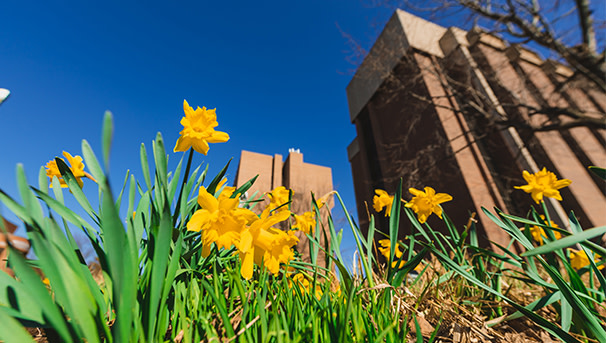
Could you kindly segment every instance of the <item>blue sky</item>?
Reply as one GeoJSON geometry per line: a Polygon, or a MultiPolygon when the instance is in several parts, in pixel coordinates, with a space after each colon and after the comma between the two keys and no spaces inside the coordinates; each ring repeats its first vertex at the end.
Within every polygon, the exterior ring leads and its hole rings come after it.
{"type": "MultiPolygon", "coordinates": [[[[128,168],[140,178],[139,147],[143,141],[148,147],[158,131],[162,132],[168,148],[172,150],[181,129],[182,105],[184,98],[193,106],[217,108],[218,130],[228,132],[232,139],[227,143],[212,145],[208,157],[198,155],[194,162],[210,162],[211,174],[217,171],[233,156],[234,162],[228,173],[229,181],[233,182],[240,151],[244,149],[267,154],[279,153],[286,156],[290,147],[300,148],[306,162],[332,167],[334,188],[340,192],[351,212],[356,212],[353,186],[346,148],[355,136],[355,127],[350,124],[345,89],[355,68],[348,60],[351,51],[342,31],[369,47],[377,34],[372,24],[388,19],[392,10],[370,8],[355,0],[336,1],[186,2],[87,2],[4,2],[0,14],[0,87],[11,90],[11,97],[0,106],[0,188],[16,199],[15,167],[18,162],[24,165],[30,183],[36,185],[39,168],[64,150],[81,156],[81,139],[87,139],[100,157],[100,135],[103,113],[109,109],[114,115],[115,128],[111,162],[111,177],[117,191],[128,168]]],[[[96,187],[88,181],[83,188],[95,197],[96,187]]],[[[354,242],[347,236],[343,248],[352,251],[354,242]]],[[[171,154],[171,166],[175,166],[181,154],[171,154]]],[[[6,207],[0,206],[0,213],[14,220],[6,207]]]]}

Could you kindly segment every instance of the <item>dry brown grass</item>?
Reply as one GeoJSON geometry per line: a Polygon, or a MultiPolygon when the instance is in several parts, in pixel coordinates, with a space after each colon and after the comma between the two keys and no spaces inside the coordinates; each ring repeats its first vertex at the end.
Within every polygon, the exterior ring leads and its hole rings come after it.
{"type": "MultiPolygon", "coordinates": [[[[409,287],[402,287],[396,291],[394,304],[396,311],[402,311],[402,317],[415,312],[425,343],[438,327],[435,343],[465,343],[488,342],[504,343],[509,342],[535,342],[550,343],[559,341],[538,325],[525,317],[504,322],[501,320],[517,310],[500,299],[484,300],[477,288],[468,284],[464,279],[456,276],[436,286],[435,280],[446,272],[439,262],[434,261],[416,283],[409,287]],[[495,316],[498,307],[503,315],[495,316]]],[[[541,287],[529,285],[517,279],[505,276],[502,281],[503,290],[507,290],[507,297],[525,306],[545,294],[541,287]]],[[[558,313],[551,305],[539,310],[540,315],[554,323],[559,323],[558,313]]],[[[414,320],[410,320],[407,324],[411,330],[408,338],[412,343],[416,340],[416,330],[414,320]]],[[[598,342],[585,337],[570,333],[581,341],[598,342]]],[[[603,307],[599,312],[605,312],[603,307]]]]}

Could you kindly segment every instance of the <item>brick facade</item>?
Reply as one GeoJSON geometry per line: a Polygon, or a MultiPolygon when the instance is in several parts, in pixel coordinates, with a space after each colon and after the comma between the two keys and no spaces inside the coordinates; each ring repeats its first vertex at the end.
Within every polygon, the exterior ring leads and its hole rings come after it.
{"type": "MultiPolygon", "coordinates": [[[[501,39],[480,31],[467,32],[456,28],[445,28],[397,9],[347,87],[351,122],[356,126],[357,136],[348,148],[361,227],[367,229],[368,222],[367,207],[373,215],[372,198],[377,187],[393,193],[400,179],[404,181],[404,199],[410,199],[407,189],[427,186],[452,195],[454,200],[442,206],[459,229],[468,222],[470,212],[476,212],[482,244],[488,246],[490,241],[507,245],[509,236],[482,214],[481,206],[491,209],[495,206],[509,213],[525,216],[529,206],[534,204],[527,194],[512,187],[523,184],[522,171],[536,172],[545,166],[560,178],[572,179],[572,186],[562,190],[563,202],[548,199],[547,204],[552,216],[559,225],[566,227],[568,211],[573,210],[585,228],[606,224],[606,191],[604,183],[589,172],[588,165],[606,166],[606,130],[581,127],[561,131],[531,132],[513,128],[499,129],[490,124],[492,118],[529,118],[527,110],[513,105],[521,103],[570,107],[604,114],[606,110],[606,95],[581,80],[559,88],[558,83],[571,74],[567,68],[551,61],[541,59],[536,53],[518,46],[509,46],[501,39]],[[460,99],[465,96],[476,97],[482,108],[461,110],[468,103],[460,99]]],[[[428,221],[435,228],[445,228],[435,216],[428,221]]],[[[544,120],[539,114],[529,119],[535,123],[544,120]]],[[[400,233],[405,234],[410,228],[404,223],[400,233]]],[[[379,226],[387,221],[379,213],[379,226]]]]}

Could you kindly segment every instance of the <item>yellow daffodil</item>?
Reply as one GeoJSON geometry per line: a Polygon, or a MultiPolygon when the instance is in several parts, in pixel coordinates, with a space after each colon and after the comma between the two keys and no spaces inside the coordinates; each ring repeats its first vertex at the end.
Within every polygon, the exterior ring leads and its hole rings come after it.
{"type": "MultiPolygon", "coordinates": [[[[202,244],[203,242],[202,255],[206,257],[209,255],[212,243],[216,243],[218,248],[229,248],[239,242],[240,235],[246,224],[248,219],[247,214],[245,209],[238,208],[239,202],[238,198],[231,198],[222,193],[216,198],[211,194],[202,186],[199,191],[198,202],[202,209],[196,211],[187,224],[188,231],[202,232],[202,244]]],[[[228,193],[234,191],[229,188],[228,193]]]]}
{"type": "MultiPolygon", "coordinates": [[[[379,252],[389,261],[390,256],[390,245],[391,243],[389,239],[383,239],[378,242],[380,246],[378,248],[379,252]]],[[[392,268],[398,268],[402,268],[407,261],[401,260],[399,266],[396,267],[398,261],[401,257],[403,253],[400,249],[400,245],[396,244],[394,255],[394,260],[391,265],[392,268]]],[[[413,269],[419,273],[423,267],[420,263],[413,269]]]]}
{"type": "MultiPolygon", "coordinates": [[[[572,267],[576,270],[578,270],[589,265],[589,259],[587,255],[584,250],[577,250],[569,248],[570,256],[570,263],[572,267]]],[[[600,255],[594,254],[594,260],[596,263],[599,261],[600,255]]],[[[600,265],[597,269],[603,269],[605,265],[600,265]]]]}
{"type": "MultiPolygon", "coordinates": [[[[378,249],[381,254],[389,261],[390,257],[390,249],[391,243],[389,239],[383,239],[378,241],[379,245],[378,249]]],[[[391,265],[395,269],[398,261],[401,257],[403,253],[400,249],[399,244],[396,244],[396,246],[394,254],[394,260],[391,265]]],[[[406,261],[402,260],[397,268],[401,268],[405,263],[405,262],[406,261]]]]}
{"type": "Polygon", "coordinates": [[[232,198],[232,196],[236,189],[236,187],[231,187],[225,186],[221,192],[218,197],[219,200],[223,199],[227,199],[232,198]]]}
{"type": "Polygon", "coordinates": [[[191,148],[200,153],[206,155],[209,149],[208,143],[220,143],[229,141],[229,136],[227,133],[213,130],[218,124],[216,117],[216,109],[211,109],[207,110],[206,107],[198,108],[194,111],[184,99],[183,107],[185,116],[181,119],[181,123],[184,127],[175,145],[174,152],[185,151],[191,148]]]}
{"type": "Polygon", "coordinates": [[[410,187],[409,192],[414,195],[410,202],[406,203],[405,206],[412,209],[418,215],[418,219],[421,224],[425,223],[428,217],[434,212],[442,220],[442,209],[439,204],[452,200],[452,196],[445,193],[436,193],[434,189],[430,187],[424,187],[425,192],[410,187]]]}
{"type": "MultiPolygon", "coordinates": [[[[73,156],[69,153],[63,150],[62,155],[67,159],[69,167],[77,182],[81,189],[83,187],[83,183],[82,178],[86,177],[96,182],[96,180],[88,173],[84,171],[85,166],[81,157],[77,155],[73,156]]],[[[51,182],[50,186],[52,189],[52,181],[53,177],[57,177],[59,181],[62,188],[68,188],[67,184],[63,178],[58,168],[56,161],[53,159],[46,164],[46,175],[50,178],[51,182]]],[[[66,161],[62,157],[61,160],[66,161]]]]}
{"type": "MultiPolygon", "coordinates": [[[[530,228],[530,232],[533,239],[541,245],[543,245],[543,237],[547,237],[545,230],[541,227],[536,225],[531,227],[530,228]]],[[[556,240],[557,240],[561,238],[561,234],[560,233],[556,231],[552,231],[556,240]]],[[[560,227],[555,223],[551,221],[550,220],[549,226],[556,228],[560,227]]],[[[546,220],[544,215],[540,215],[540,216],[545,224],[546,220]]],[[[525,228],[521,228],[522,231],[525,228]]]]}
{"type": "Polygon", "coordinates": [[[286,211],[279,211],[270,216],[270,211],[268,206],[262,213],[260,217],[244,229],[241,234],[238,246],[240,257],[242,262],[241,271],[241,275],[246,279],[252,278],[254,264],[265,266],[271,273],[276,274],[279,272],[280,263],[287,263],[294,258],[294,252],[292,248],[299,241],[292,231],[286,232],[270,227],[285,220],[290,216],[290,212],[286,211]]]}
{"type": "MultiPolygon", "coordinates": [[[[293,288],[293,293],[295,293],[294,286],[297,286],[303,294],[310,292],[312,288],[313,282],[310,282],[309,277],[305,274],[301,273],[297,273],[291,277],[288,281],[290,287],[293,288]]],[[[317,299],[320,300],[323,294],[322,289],[317,283],[316,285],[314,294],[317,299]]]]}
{"type": "Polygon", "coordinates": [[[379,189],[374,190],[376,194],[373,198],[373,207],[376,212],[380,212],[385,207],[385,216],[390,216],[391,212],[392,204],[395,196],[390,196],[386,191],[379,189]]]}
{"type": "Polygon", "coordinates": [[[310,212],[306,212],[302,215],[295,215],[295,223],[293,226],[294,229],[298,229],[302,231],[307,234],[313,233],[316,226],[316,220],[314,215],[310,212]]]}
{"type": "Polygon", "coordinates": [[[289,211],[288,205],[282,206],[288,203],[291,196],[294,195],[294,191],[287,189],[283,186],[281,186],[276,188],[269,193],[270,200],[269,209],[272,210],[279,208],[279,211],[289,211]]]}
{"type": "Polygon", "coordinates": [[[543,168],[541,171],[531,174],[527,171],[523,171],[523,177],[528,183],[527,185],[519,186],[515,186],[516,189],[521,189],[527,193],[530,193],[533,200],[538,204],[542,201],[544,197],[549,197],[561,201],[562,199],[559,189],[569,186],[572,181],[567,179],[558,180],[555,174],[543,168]]]}

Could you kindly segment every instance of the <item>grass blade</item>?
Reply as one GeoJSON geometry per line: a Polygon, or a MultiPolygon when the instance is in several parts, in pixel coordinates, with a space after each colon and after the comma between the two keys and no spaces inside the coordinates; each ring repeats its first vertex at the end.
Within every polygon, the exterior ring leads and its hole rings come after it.
{"type": "Polygon", "coordinates": [[[106,170],[109,170],[109,163],[110,151],[113,135],[114,128],[113,125],[113,117],[111,111],[106,111],[104,115],[102,131],[102,152],[106,170]]]}
{"type": "Polygon", "coordinates": [[[595,237],[601,236],[606,233],[606,225],[598,227],[583,231],[583,232],[571,235],[552,242],[550,242],[520,254],[520,256],[524,257],[528,257],[538,255],[542,255],[548,253],[574,245],[578,243],[587,241],[595,237]]]}

